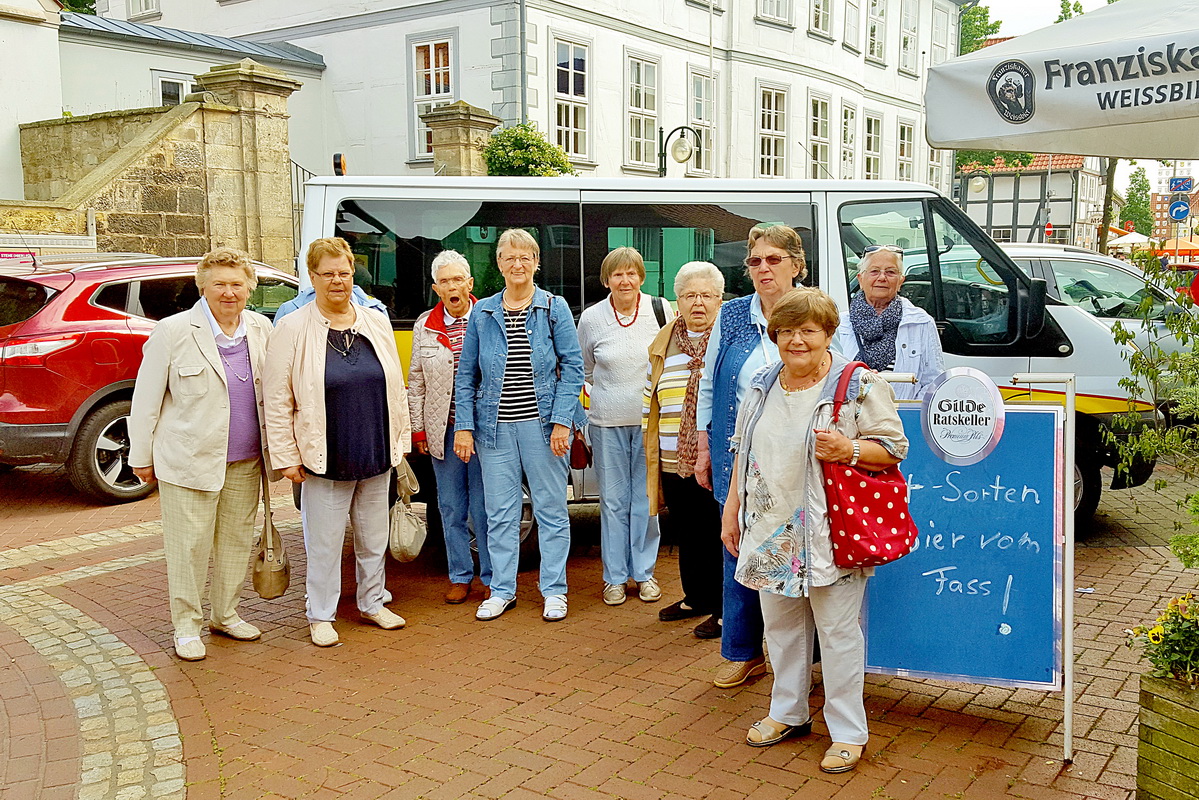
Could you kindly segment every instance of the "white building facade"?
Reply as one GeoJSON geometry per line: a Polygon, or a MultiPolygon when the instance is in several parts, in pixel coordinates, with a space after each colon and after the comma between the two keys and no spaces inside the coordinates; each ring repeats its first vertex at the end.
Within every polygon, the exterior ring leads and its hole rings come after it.
{"type": "Polygon", "coordinates": [[[658,128],[693,127],[701,137],[697,154],[684,166],[667,161],[671,176],[876,178],[925,181],[947,190],[953,172],[949,153],[930,150],[924,141],[923,92],[926,68],[957,52],[959,0],[715,0],[579,0],[439,0],[429,3],[370,0],[336,4],[311,0],[97,0],[99,14],[268,43],[288,43],[322,55],[326,65],[322,85],[328,112],[323,119],[307,119],[297,107],[290,130],[294,160],[322,173],[332,152],[345,153],[355,174],[433,173],[437,169],[419,113],[458,99],[489,110],[508,123],[530,120],[565,148],[580,173],[602,176],[658,174],[658,128]]]}

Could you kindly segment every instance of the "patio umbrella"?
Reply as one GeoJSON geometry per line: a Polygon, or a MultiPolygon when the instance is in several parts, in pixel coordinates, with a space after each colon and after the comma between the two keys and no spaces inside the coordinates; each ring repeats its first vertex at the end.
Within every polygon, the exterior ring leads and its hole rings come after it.
{"type": "Polygon", "coordinates": [[[930,69],[925,96],[927,141],[935,148],[984,149],[1124,157],[1199,159],[1199,0],[1124,0],[937,65],[930,69]]]}
{"type": "Polygon", "coordinates": [[[1150,241],[1149,237],[1134,231],[1108,242],[1108,247],[1131,247],[1135,245],[1144,244],[1150,241]]]}
{"type": "Polygon", "coordinates": [[[1199,242],[1192,239],[1184,238],[1174,238],[1163,241],[1155,252],[1158,255],[1174,256],[1174,254],[1192,256],[1199,255],[1199,242]]]}

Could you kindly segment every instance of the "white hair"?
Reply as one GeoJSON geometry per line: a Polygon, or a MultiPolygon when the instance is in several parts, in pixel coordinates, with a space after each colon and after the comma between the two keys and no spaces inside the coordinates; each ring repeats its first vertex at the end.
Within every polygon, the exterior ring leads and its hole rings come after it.
{"type": "Polygon", "coordinates": [[[469,277],[471,270],[470,264],[462,254],[452,249],[442,250],[433,260],[431,267],[431,275],[433,282],[437,283],[439,271],[444,267],[456,264],[463,266],[466,270],[469,277]]]}
{"type": "Polygon", "coordinates": [[[719,295],[723,295],[725,286],[725,278],[722,272],[712,263],[703,261],[693,261],[685,264],[681,267],[676,275],[674,286],[675,296],[677,297],[681,294],[681,290],[694,280],[707,280],[719,295]]]}
{"type": "Polygon", "coordinates": [[[875,258],[881,254],[885,254],[893,258],[897,267],[903,272],[903,255],[893,250],[883,249],[878,249],[865,254],[858,263],[857,268],[857,273],[863,273],[867,267],[875,258]]]}

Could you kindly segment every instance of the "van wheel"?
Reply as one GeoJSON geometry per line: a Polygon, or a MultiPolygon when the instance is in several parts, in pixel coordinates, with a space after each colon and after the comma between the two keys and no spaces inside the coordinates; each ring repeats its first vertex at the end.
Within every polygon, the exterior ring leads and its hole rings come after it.
{"type": "Polygon", "coordinates": [[[68,478],[77,490],[93,499],[106,504],[115,504],[133,501],[146,497],[154,490],[154,485],[142,483],[134,474],[128,462],[129,450],[129,438],[128,427],[131,402],[124,400],[103,405],[92,412],[80,427],[66,465],[68,478]]]}
{"type": "MultiPolygon", "coordinates": [[[[522,503],[520,511],[519,531],[520,541],[518,560],[519,565],[518,569],[522,571],[538,567],[540,560],[540,554],[538,538],[538,525],[534,516],[530,494],[528,487],[522,483],[522,503]]],[[[471,550],[477,561],[478,551],[478,543],[471,522],[471,550]]]]}
{"type": "Polygon", "coordinates": [[[1075,526],[1076,532],[1089,529],[1099,502],[1102,491],[1101,472],[1097,462],[1092,462],[1088,464],[1080,464],[1076,461],[1074,472],[1074,478],[1075,526]]]}

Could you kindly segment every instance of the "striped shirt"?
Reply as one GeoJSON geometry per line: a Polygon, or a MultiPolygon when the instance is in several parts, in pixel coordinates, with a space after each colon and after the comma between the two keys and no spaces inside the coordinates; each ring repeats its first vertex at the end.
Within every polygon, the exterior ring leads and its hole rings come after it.
{"type": "MultiPolygon", "coordinates": [[[[446,332],[453,358],[454,373],[456,376],[469,315],[457,318],[446,325],[446,332]]],[[[451,389],[448,422],[451,426],[455,419],[455,402],[454,393],[451,389]]]]}
{"type": "Polygon", "coordinates": [[[526,327],[529,307],[517,312],[503,310],[508,350],[497,420],[499,422],[516,422],[539,419],[539,415],[531,359],[531,348],[526,327]]]}
{"type": "MultiPolygon", "coordinates": [[[[677,462],[678,439],[687,387],[690,375],[688,367],[691,357],[680,351],[673,338],[668,345],[656,390],[656,395],[659,408],[659,456],[661,468],[664,472],[677,473],[677,462]]],[[[647,416],[650,406],[650,392],[655,388],[649,385],[647,372],[647,382],[643,398],[643,407],[647,416]]],[[[704,334],[688,331],[688,335],[695,339],[704,334]]],[[[648,418],[643,416],[643,427],[648,418]]]]}

